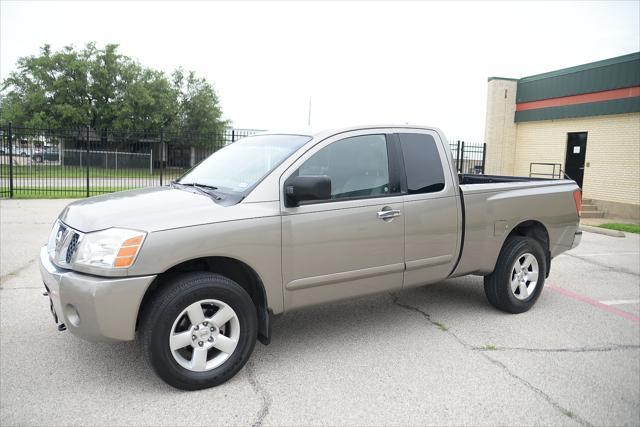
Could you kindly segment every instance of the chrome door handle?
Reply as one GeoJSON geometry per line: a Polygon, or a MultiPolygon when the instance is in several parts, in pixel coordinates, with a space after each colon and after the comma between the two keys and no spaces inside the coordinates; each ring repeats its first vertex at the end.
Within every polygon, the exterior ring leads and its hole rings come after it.
{"type": "Polygon", "coordinates": [[[400,216],[401,214],[400,210],[384,210],[377,212],[378,219],[389,219],[400,216]]]}

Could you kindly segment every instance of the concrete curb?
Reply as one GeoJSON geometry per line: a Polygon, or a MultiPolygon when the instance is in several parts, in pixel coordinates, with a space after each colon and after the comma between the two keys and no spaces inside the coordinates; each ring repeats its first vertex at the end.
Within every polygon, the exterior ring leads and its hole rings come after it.
{"type": "Polygon", "coordinates": [[[625,237],[625,235],[622,231],[616,230],[612,230],[594,226],[584,225],[580,224],[580,229],[584,231],[599,234],[606,235],[612,237],[625,237]]]}

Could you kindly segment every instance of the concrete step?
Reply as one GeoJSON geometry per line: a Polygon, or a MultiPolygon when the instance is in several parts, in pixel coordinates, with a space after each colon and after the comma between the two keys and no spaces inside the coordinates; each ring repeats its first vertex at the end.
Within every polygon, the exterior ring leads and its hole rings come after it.
{"type": "Polygon", "coordinates": [[[582,211],[580,216],[582,217],[580,218],[603,218],[605,213],[601,211],[582,211]]]}
{"type": "Polygon", "coordinates": [[[593,212],[598,211],[598,207],[596,205],[588,204],[582,204],[581,206],[581,210],[584,212],[593,212]]]}
{"type": "Polygon", "coordinates": [[[588,199],[584,198],[582,200],[582,204],[592,204],[592,199],[588,199]]]}

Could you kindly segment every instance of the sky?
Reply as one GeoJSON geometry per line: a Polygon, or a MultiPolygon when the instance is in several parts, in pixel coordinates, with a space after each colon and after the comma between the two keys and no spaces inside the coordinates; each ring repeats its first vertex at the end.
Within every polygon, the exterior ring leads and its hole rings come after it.
{"type": "Polygon", "coordinates": [[[169,72],[178,67],[192,70],[212,83],[219,94],[225,117],[237,128],[271,129],[300,128],[308,124],[311,97],[311,126],[321,128],[366,124],[419,124],[440,127],[449,138],[481,143],[484,135],[487,77],[495,76],[516,78],[640,51],[640,1],[570,2],[265,2],[29,2],[0,1],[0,79],[15,69],[17,58],[37,54],[41,45],[50,44],[55,50],[71,44],[79,48],[92,41],[99,45],[119,43],[121,52],[147,66],[169,72]]]}

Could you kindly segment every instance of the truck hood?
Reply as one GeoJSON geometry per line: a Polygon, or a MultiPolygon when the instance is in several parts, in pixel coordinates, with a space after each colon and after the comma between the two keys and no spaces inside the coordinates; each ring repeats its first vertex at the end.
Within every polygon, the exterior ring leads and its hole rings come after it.
{"type": "Polygon", "coordinates": [[[90,232],[115,227],[127,228],[151,232],[210,223],[276,215],[278,214],[278,202],[256,203],[241,203],[231,206],[220,205],[207,196],[169,187],[155,187],[107,194],[77,201],[70,204],[61,212],[59,219],[66,224],[82,232],[90,232]]]}

